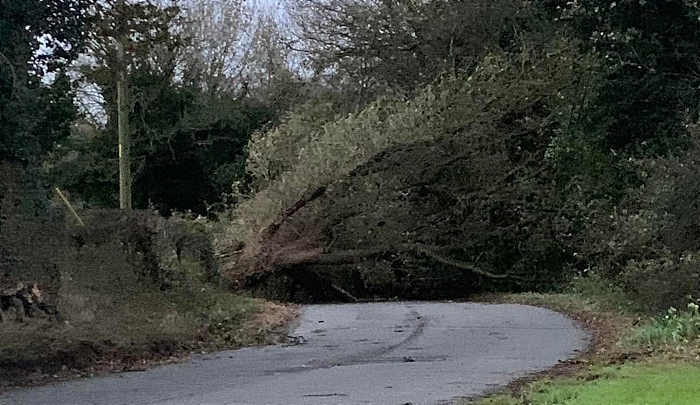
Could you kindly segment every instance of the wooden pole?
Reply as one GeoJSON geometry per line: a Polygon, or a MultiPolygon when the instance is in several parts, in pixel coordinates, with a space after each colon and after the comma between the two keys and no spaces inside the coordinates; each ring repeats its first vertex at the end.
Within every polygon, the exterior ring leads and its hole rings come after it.
{"type": "Polygon", "coordinates": [[[124,36],[117,42],[118,59],[119,57],[117,92],[118,126],[119,146],[118,144],[119,160],[119,169],[120,209],[129,210],[132,208],[132,194],[131,185],[132,181],[131,172],[130,149],[129,128],[129,111],[128,88],[126,73],[126,65],[124,55],[124,36]]]}

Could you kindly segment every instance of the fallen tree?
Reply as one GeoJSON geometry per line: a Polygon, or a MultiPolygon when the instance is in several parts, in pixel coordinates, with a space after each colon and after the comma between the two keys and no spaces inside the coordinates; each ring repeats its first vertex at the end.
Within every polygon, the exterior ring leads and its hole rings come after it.
{"type": "Polygon", "coordinates": [[[300,277],[302,271],[318,275],[334,291],[333,284],[354,297],[399,296],[406,298],[432,298],[466,295],[475,290],[544,288],[558,284],[573,256],[560,236],[576,225],[559,210],[556,177],[545,156],[564,124],[572,101],[591,92],[590,82],[579,81],[581,75],[593,75],[594,60],[578,54],[575,45],[555,39],[546,54],[526,50],[514,56],[490,55],[466,82],[445,82],[402,106],[394,102],[373,105],[362,113],[326,126],[323,132],[310,137],[312,143],[300,148],[299,163],[268,183],[267,187],[240,206],[226,246],[219,251],[225,273],[237,287],[251,286],[251,279],[266,283],[277,274],[300,277]],[[350,155],[340,153],[349,147],[350,155]]]}
{"type": "MultiPolygon", "coordinates": [[[[547,224],[547,212],[541,209],[547,194],[528,195],[533,187],[541,184],[546,173],[539,167],[530,168],[527,164],[505,165],[500,155],[475,156],[470,148],[451,139],[396,148],[358,169],[349,178],[337,183],[312,200],[306,198],[266,229],[259,245],[246,246],[238,255],[240,268],[239,285],[249,287],[270,279],[259,274],[277,274],[300,280],[299,287],[311,290],[323,288],[333,292],[331,300],[352,301],[356,296],[366,297],[394,295],[416,298],[465,294],[485,285],[516,285],[537,282],[537,268],[531,269],[522,261],[521,249],[539,249],[540,225],[547,224]],[[467,151],[456,157],[454,150],[467,151]],[[316,274],[312,279],[304,273],[316,274]]],[[[554,257],[543,258],[539,265],[560,266],[561,262],[554,257]]]]}

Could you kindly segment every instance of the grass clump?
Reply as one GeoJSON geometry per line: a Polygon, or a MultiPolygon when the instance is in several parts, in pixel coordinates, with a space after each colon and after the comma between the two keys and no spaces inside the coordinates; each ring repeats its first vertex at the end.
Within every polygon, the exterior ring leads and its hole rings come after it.
{"type": "Polygon", "coordinates": [[[700,306],[695,302],[690,302],[685,309],[679,310],[673,307],[669,308],[665,316],[653,318],[651,322],[642,326],[635,330],[629,340],[631,344],[644,345],[652,347],[665,347],[671,345],[675,346],[680,345],[691,345],[700,343],[700,306]]]}
{"type": "Polygon", "coordinates": [[[113,372],[142,369],[149,365],[173,361],[193,353],[271,343],[276,339],[275,331],[292,317],[288,313],[276,318],[273,324],[262,324],[259,318],[267,312],[269,304],[263,301],[212,288],[193,291],[180,290],[160,291],[134,285],[124,281],[102,287],[87,288],[73,280],[62,287],[58,295],[59,322],[36,319],[28,319],[23,322],[0,322],[0,389],[7,386],[52,382],[59,379],[90,375],[106,371],[113,372]]]}

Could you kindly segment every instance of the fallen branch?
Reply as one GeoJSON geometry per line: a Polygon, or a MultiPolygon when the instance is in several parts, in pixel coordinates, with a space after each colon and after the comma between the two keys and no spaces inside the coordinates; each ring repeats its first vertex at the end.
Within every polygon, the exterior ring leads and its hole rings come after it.
{"type": "Polygon", "coordinates": [[[471,264],[453,259],[442,256],[424,246],[416,244],[414,246],[417,251],[443,264],[459,268],[459,269],[466,270],[485,277],[497,279],[518,278],[518,277],[506,274],[495,274],[482,270],[471,264]]]}
{"type": "Polygon", "coordinates": [[[331,283],[330,286],[335,290],[344,296],[349,300],[352,302],[359,302],[358,298],[348,292],[336,284],[331,283]]]}

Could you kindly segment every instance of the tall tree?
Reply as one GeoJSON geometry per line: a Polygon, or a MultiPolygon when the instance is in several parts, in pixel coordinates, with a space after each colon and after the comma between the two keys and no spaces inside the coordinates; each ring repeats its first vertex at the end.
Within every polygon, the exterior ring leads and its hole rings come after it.
{"type": "Polygon", "coordinates": [[[246,67],[251,56],[253,45],[251,41],[257,26],[253,10],[247,5],[245,0],[189,0],[182,6],[182,22],[180,36],[187,39],[187,46],[182,47],[179,52],[179,60],[183,73],[183,82],[197,85],[212,95],[230,94],[241,90],[246,77],[246,67]]]}
{"type": "Polygon", "coordinates": [[[84,24],[87,16],[86,10],[93,2],[89,0],[60,0],[52,1],[30,0],[3,0],[0,4],[0,159],[28,163],[35,161],[56,142],[69,134],[69,126],[74,114],[70,82],[64,75],[64,69],[78,54],[82,45],[84,24]],[[52,87],[41,83],[45,75],[56,75],[56,81],[52,87]]]}

